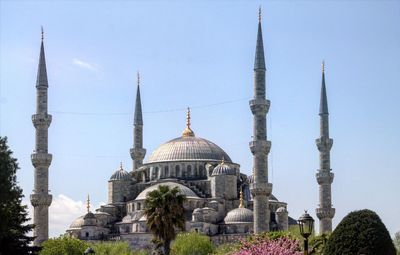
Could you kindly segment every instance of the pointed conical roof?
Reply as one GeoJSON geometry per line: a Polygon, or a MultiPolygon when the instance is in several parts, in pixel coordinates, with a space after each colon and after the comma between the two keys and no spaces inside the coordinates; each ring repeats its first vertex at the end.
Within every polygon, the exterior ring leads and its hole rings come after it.
{"type": "Polygon", "coordinates": [[[42,36],[40,54],[38,68],[37,79],[36,83],[36,87],[48,87],[48,83],[46,67],[45,54],[44,50],[43,35],[43,27],[42,29],[42,36]]]}
{"type": "Polygon", "coordinates": [[[329,114],[328,109],[327,97],[326,93],[325,78],[325,65],[323,61],[322,66],[322,80],[321,89],[320,104],[319,115],[325,114],[329,114]]]}
{"type": "Polygon", "coordinates": [[[266,69],[265,66],[264,49],[263,44],[262,29],[261,24],[261,9],[259,9],[259,17],[258,30],[256,48],[255,59],[254,66],[254,70],[259,69],[265,70],[266,69]]]}
{"type": "Polygon", "coordinates": [[[141,104],[140,87],[140,77],[138,72],[137,77],[138,80],[136,98],[135,104],[134,121],[134,125],[143,125],[142,110],[141,104]]]}

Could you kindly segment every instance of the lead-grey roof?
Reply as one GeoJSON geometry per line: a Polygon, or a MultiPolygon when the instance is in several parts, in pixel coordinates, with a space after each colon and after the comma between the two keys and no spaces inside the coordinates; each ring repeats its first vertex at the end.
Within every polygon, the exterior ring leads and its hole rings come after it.
{"type": "Polygon", "coordinates": [[[236,170],[231,166],[225,163],[221,163],[215,167],[212,173],[212,176],[217,175],[236,175],[236,170]]]}
{"type": "Polygon", "coordinates": [[[180,191],[179,194],[183,194],[186,195],[187,198],[199,198],[191,189],[181,184],[173,182],[163,182],[151,186],[142,191],[136,198],[135,200],[145,200],[146,198],[147,193],[157,189],[161,185],[165,186],[169,186],[171,189],[175,187],[178,187],[180,191]]]}
{"type": "Polygon", "coordinates": [[[193,160],[198,161],[220,161],[223,157],[227,163],[232,163],[231,159],[224,150],[217,145],[212,142],[202,138],[198,137],[191,137],[179,137],[171,140],[159,146],[148,158],[146,163],[162,162],[175,161],[189,161],[193,160]]]}
{"type": "Polygon", "coordinates": [[[240,223],[249,223],[253,222],[253,211],[249,209],[245,208],[237,208],[233,210],[232,210],[229,212],[228,213],[224,220],[225,224],[240,223]]]}
{"type": "Polygon", "coordinates": [[[120,180],[118,181],[124,180],[126,181],[131,179],[131,178],[130,174],[126,171],[122,169],[120,169],[115,172],[114,173],[110,178],[110,181],[120,180]]]}

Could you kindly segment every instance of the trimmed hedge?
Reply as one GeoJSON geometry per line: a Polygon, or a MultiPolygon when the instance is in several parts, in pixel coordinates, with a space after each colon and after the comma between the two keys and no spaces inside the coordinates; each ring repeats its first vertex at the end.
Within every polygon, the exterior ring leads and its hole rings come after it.
{"type": "Polygon", "coordinates": [[[331,235],[324,249],[324,255],[360,255],[362,254],[367,255],[395,255],[396,251],[388,231],[378,215],[374,212],[365,208],[364,210],[355,211],[348,214],[338,225],[331,235]]]}

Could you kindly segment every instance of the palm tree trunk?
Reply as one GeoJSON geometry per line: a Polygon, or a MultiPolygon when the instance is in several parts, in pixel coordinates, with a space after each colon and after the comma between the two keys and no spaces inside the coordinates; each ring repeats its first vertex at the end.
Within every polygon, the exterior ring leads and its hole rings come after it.
{"type": "Polygon", "coordinates": [[[169,240],[165,240],[164,245],[165,255],[169,255],[170,253],[170,245],[171,241],[169,240]]]}

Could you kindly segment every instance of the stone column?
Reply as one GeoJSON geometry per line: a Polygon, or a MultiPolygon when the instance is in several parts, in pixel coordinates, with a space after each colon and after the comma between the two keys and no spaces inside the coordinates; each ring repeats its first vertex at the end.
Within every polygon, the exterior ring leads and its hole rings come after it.
{"type": "Polygon", "coordinates": [[[254,222],[254,232],[259,233],[269,231],[269,222],[270,218],[269,207],[269,196],[272,191],[272,184],[268,182],[268,156],[271,146],[271,142],[267,140],[267,134],[266,115],[268,112],[270,105],[270,101],[266,99],[265,72],[266,74],[261,24],[261,10],[259,16],[258,30],[254,69],[254,98],[249,102],[253,117],[253,140],[249,143],[250,149],[253,155],[253,169],[254,181],[250,184],[250,188],[253,198],[254,222]]]}
{"type": "Polygon", "coordinates": [[[33,244],[39,245],[44,241],[48,239],[48,208],[51,204],[52,200],[52,195],[49,194],[48,183],[48,172],[52,159],[52,155],[48,153],[48,129],[52,120],[52,116],[48,112],[48,84],[44,50],[43,39],[43,30],[42,33],[42,40],[41,45],[36,87],[37,93],[36,114],[32,115],[32,121],[36,130],[35,135],[36,139],[34,152],[31,155],[31,160],[35,169],[34,174],[34,190],[30,197],[31,203],[34,208],[34,215],[33,220],[35,225],[34,232],[35,239],[33,244]]]}
{"type": "Polygon", "coordinates": [[[319,185],[319,206],[316,210],[316,214],[320,221],[320,234],[330,232],[332,231],[332,219],[335,213],[335,209],[332,208],[331,185],[335,175],[331,172],[330,163],[330,151],[333,144],[333,139],[329,138],[329,116],[327,99],[325,81],[325,75],[324,64],[323,62],[322,73],[321,100],[320,101],[320,138],[316,139],[316,143],[319,153],[320,168],[316,174],[316,178],[319,185]]]}

